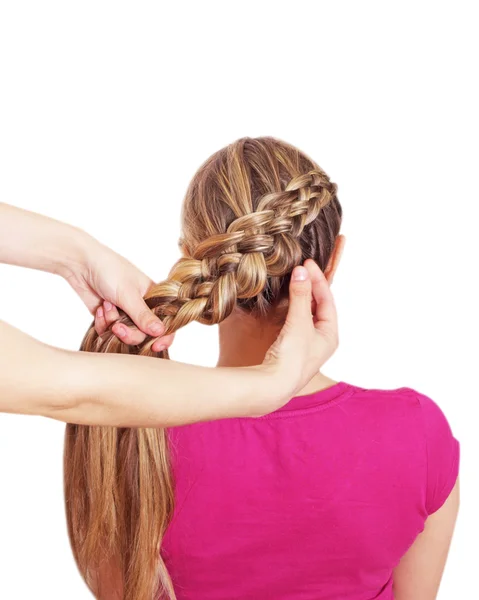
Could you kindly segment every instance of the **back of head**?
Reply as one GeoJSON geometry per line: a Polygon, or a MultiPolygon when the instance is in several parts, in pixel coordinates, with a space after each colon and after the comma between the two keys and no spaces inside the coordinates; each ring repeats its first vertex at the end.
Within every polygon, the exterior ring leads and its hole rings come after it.
{"type": "MultiPolygon", "coordinates": [[[[164,321],[168,334],[195,320],[207,324],[221,323],[236,307],[262,317],[286,300],[290,274],[295,266],[312,257],[324,271],[331,256],[340,227],[342,212],[336,194],[336,186],[319,166],[293,146],[270,137],[240,139],[211,156],[199,169],[190,183],[183,203],[181,246],[183,257],[173,267],[167,279],[151,288],[146,296],[147,305],[164,321]]],[[[173,510],[173,488],[168,458],[166,433],[161,429],[124,429],[68,425],[65,450],[65,489],[69,530],[73,551],[82,574],[97,596],[102,585],[100,563],[106,559],[118,571],[124,600],[149,600],[158,592],[169,598],[175,596],[166,570],[159,556],[159,547],[173,510]]],[[[135,347],[126,346],[109,331],[99,337],[92,326],[84,338],[82,351],[117,352],[156,355],[151,349],[152,338],[135,347]]],[[[131,325],[129,318],[123,314],[122,322],[131,325]]]]}
{"type": "MultiPolygon", "coordinates": [[[[183,204],[181,246],[183,257],[173,267],[167,280],[152,287],[146,297],[148,306],[165,322],[168,334],[194,320],[208,324],[220,323],[237,306],[264,316],[270,307],[286,299],[290,273],[294,267],[308,258],[314,259],[323,270],[329,261],[341,223],[342,210],[336,195],[337,187],[320,167],[295,147],[271,137],[240,139],[214,154],[200,167],[189,185],[183,204]]],[[[108,334],[98,339],[92,329],[86,339],[89,349],[150,354],[151,340],[147,340],[138,348],[128,348],[108,334]]],[[[123,322],[131,326],[131,321],[124,315],[123,322]]]]}

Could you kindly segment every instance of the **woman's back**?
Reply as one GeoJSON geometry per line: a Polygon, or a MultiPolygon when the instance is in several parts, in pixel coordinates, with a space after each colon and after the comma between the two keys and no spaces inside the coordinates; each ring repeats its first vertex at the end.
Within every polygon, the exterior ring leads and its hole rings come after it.
{"type": "Polygon", "coordinates": [[[426,518],[443,504],[457,480],[459,448],[441,411],[431,399],[407,387],[394,390],[371,390],[341,382],[318,392],[292,399],[285,407],[260,419],[231,419],[170,429],[169,436],[175,484],[176,509],[162,545],[162,554],[174,584],[178,600],[272,599],[277,600],[353,600],[392,599],[392,570],[423,528],[426,518]]]}

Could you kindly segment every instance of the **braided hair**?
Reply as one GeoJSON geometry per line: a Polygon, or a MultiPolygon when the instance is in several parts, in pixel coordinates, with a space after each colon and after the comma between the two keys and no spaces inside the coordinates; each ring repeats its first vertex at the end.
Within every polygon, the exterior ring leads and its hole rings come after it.
{"type": "MultiPolygon", "coordinates": [[[[183,205],[181,245],[183,256],[172,268],[166,280],[153,286],[145,296],[146,303],[166,326],[166,335],[194,321],[206,324],[219,324],[237,308],[263,316],[286,299],[291,270],[308,258],[313,258],[324,270],[331,255],[341,222],[342,210],[336,195],[337,187],[320,167],[296,148],[274,138],[241,138],[210,157],[199,169],[189,186],[183,205]]],[[[173,586],[160,555],[161,541],[172,515],[174,504],[174,490],[169,460],[167,432],[163,429],[96,427],[68,424],[66,432],[65,455],[65,490],[68,526],[74,555],[82,575],[94,593],[100,595],[102,587],[101,562],[113,564],[121,583],[123,600],[150,600],[158,596],[174,600],[173,586]]],[[[168,358],[168,351],[152,352],[153,338],[148,337],[138,346],[127,346],[109,330],[98,336],[92,324],[80,348],[85,351],[127,353],[168,358]]],[[[133,322],[123,313],[120,321],[129,326],[133,322]]]]}

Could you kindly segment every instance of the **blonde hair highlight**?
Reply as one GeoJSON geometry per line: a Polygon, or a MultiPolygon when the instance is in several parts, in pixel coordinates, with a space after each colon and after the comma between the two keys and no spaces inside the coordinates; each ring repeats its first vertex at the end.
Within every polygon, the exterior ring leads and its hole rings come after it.
{"type": "MultiPolygon", "coordinates": [[[[289,277],[293,267],[312,257],[324,269],[332,252],[343,212],[336,196],[336,186],[319,166],[293,146],[274,138],[241,138],[210,157],[199,169],[189,186],[183,205],[181,247],[184,255],[173,267],[167,279],[151,288],[145,297],[148,305],[164,322],[168,334],[194,321],[209,324],[221,323],[237,307],[265,317],[271,307],[287,297],[289,277]]],[[[151,600],[157,596],[173,600],[175,595],[172,583],[160,553],[161,542],[172,516],[174,507],[174,486],[169,458],[167,432],[163,429],[96,427],[67,424],[65,447],[65,493],[68,528],[75,559],[82,575],[98,599],[110,592],[112,572],[119,582],[119,597],[125,600],[151,600]]],[[[109,331],[99,337],[91,325],[80,348],[90,352],[130,353],[168,358],[167,351],[157,354],[151,350],[152,338],[134,347],[125,345],[109,331]]],[[[127,325],[133,324],[126,314],[120,320],[127,325]]]]}

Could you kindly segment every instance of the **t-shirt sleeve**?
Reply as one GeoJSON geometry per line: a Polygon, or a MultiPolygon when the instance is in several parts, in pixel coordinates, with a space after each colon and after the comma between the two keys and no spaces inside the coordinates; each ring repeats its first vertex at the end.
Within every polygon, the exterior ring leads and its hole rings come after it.
{"type": "Polygon", "coordinates": [[[453,435],[448,422],[444,414],[437,404],[428,396],[416,392],[421,406],[426,442],[427,466],[426,510],[428,515],[437,511],[446,501],[456,482],[459,471],[460,446],[458,441],[453,435]]]}

